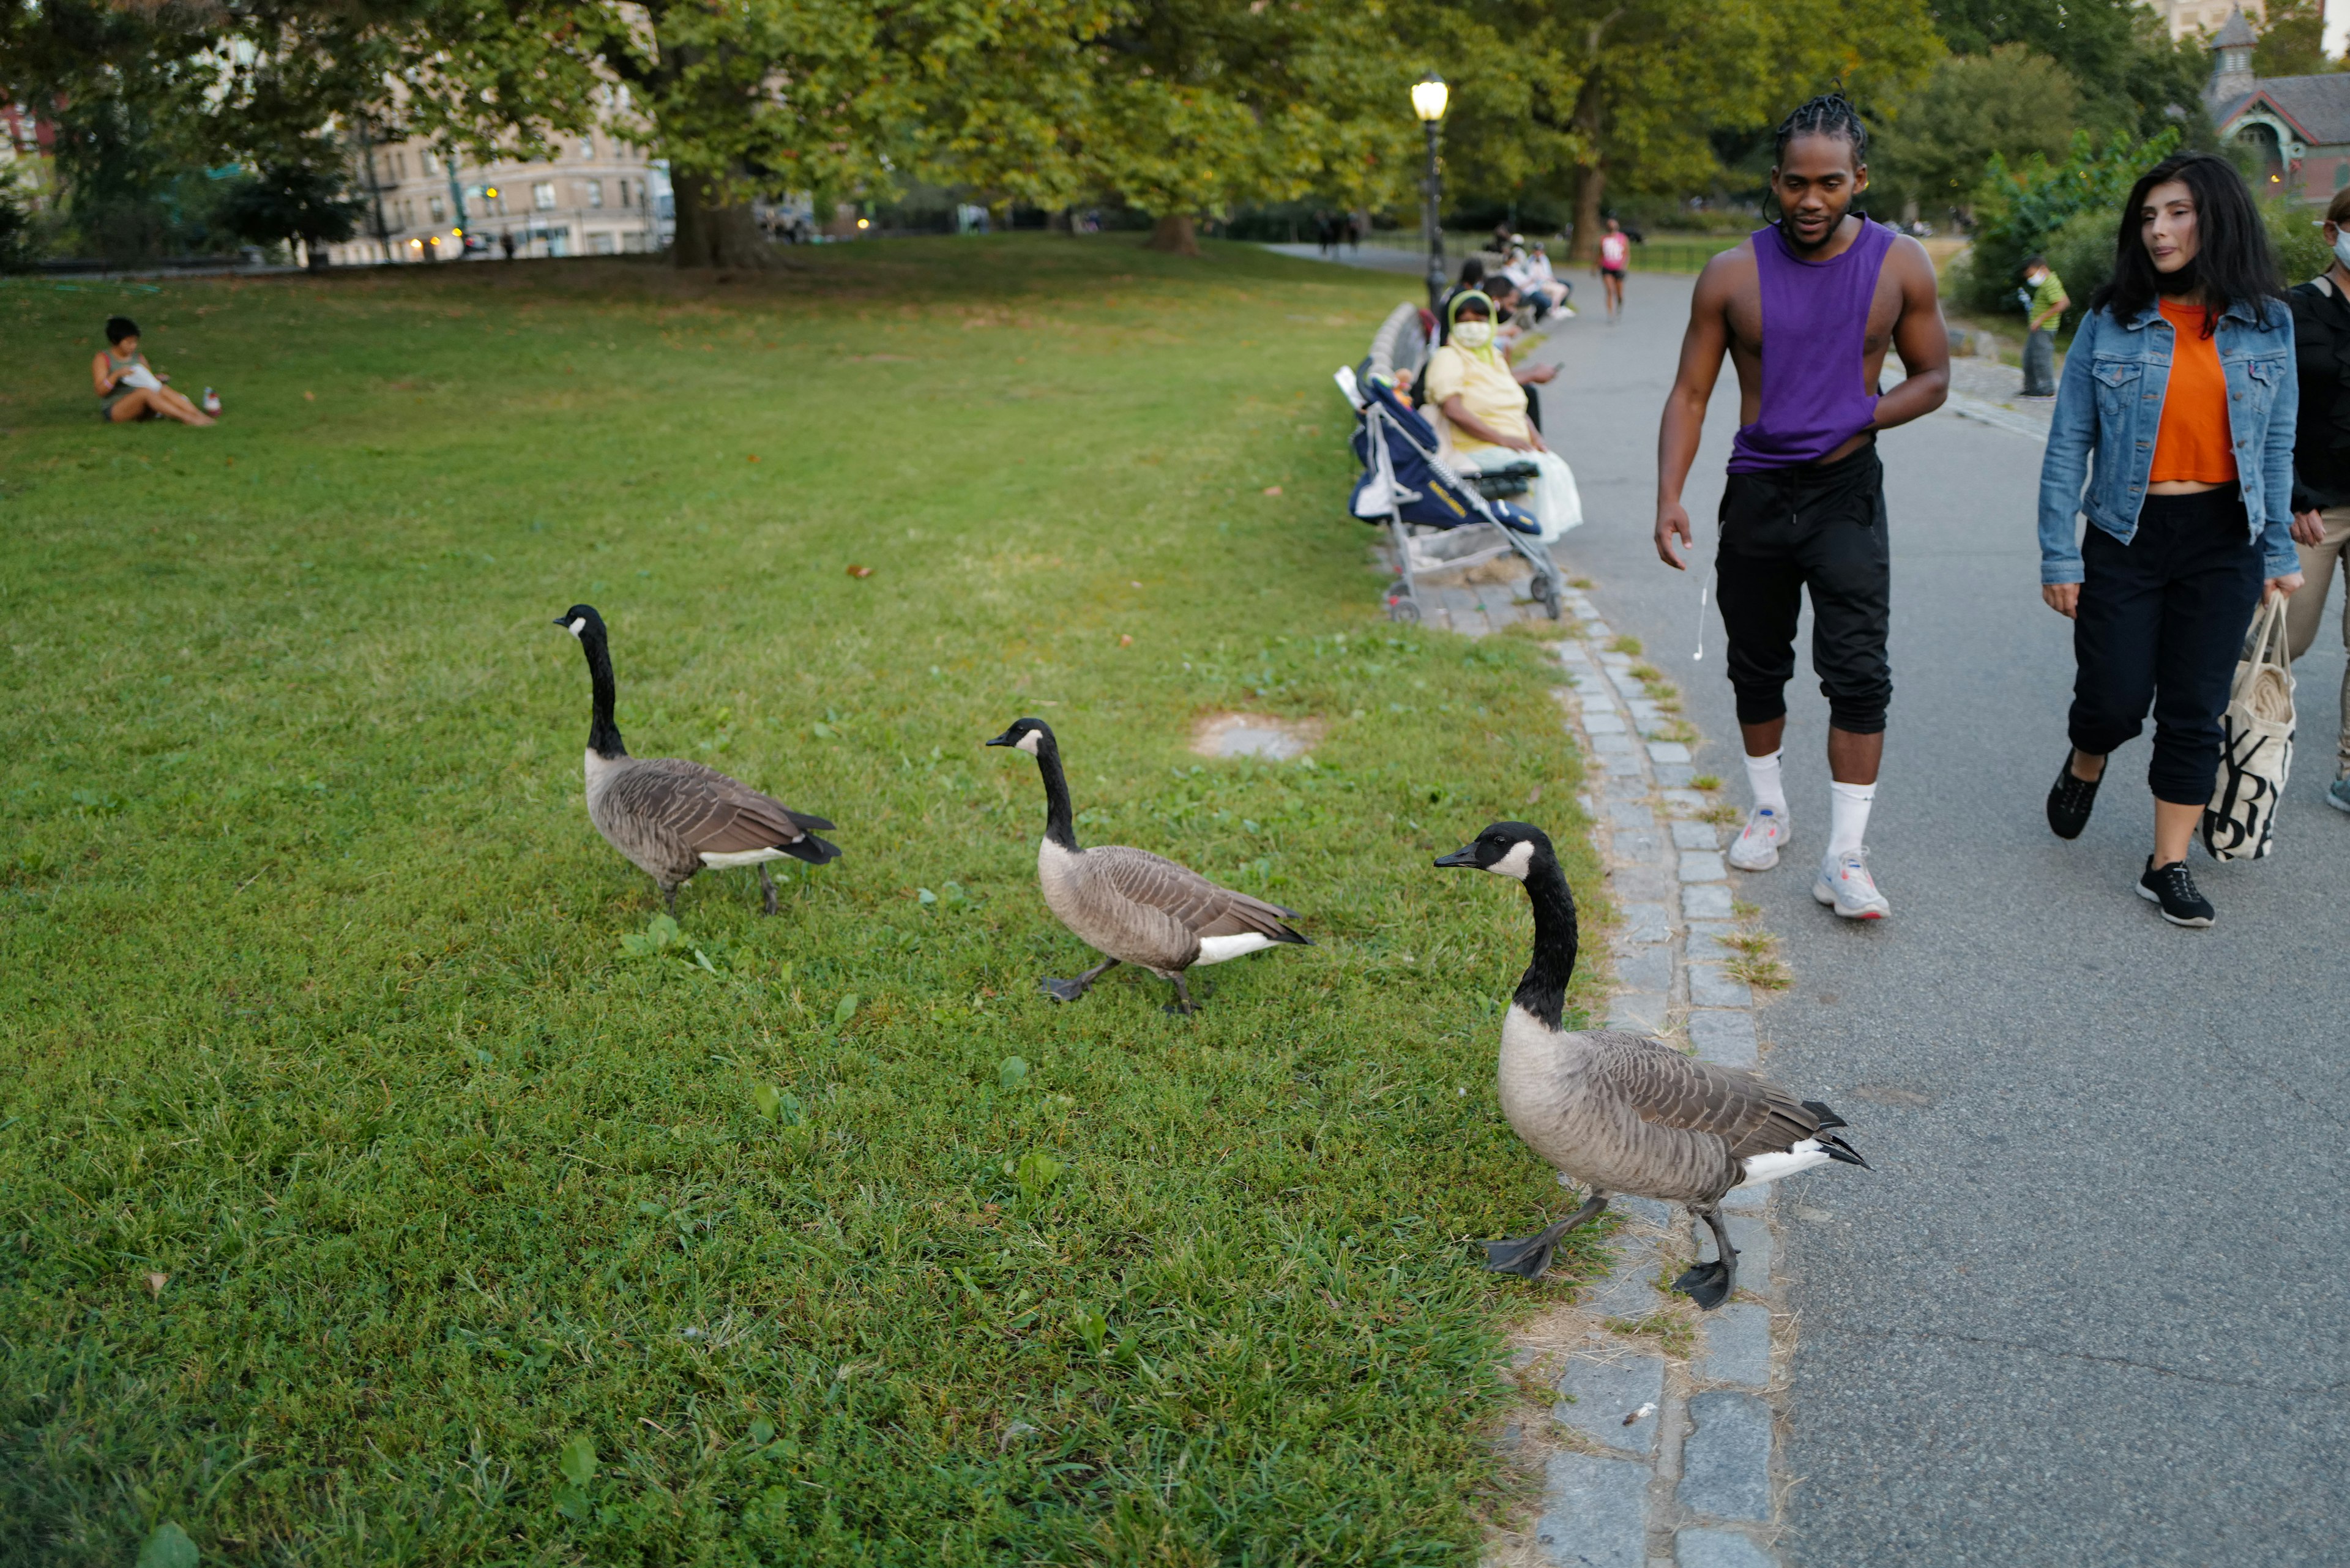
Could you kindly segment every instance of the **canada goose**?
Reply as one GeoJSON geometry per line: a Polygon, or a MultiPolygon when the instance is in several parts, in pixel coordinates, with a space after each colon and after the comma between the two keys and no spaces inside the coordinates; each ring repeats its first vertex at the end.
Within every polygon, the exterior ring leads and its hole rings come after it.
{"type": "Polygon", "coordinates": [[[1019,748],[1038,761],[1047,801],[1046,828],[1039,847],[1039,877],[1046,905],[1073,933],[1107,956],[1102,963],[1071,980],[1044,979],[1042,988],[1054,1001],[1075,1002],[1108,969],[1126,961],[1172,982],[1177,999],[1165,1011],[1187,1014],[1195,1011],[1184,977],[1188,968],[1222,961],[1282,943],[1312,945],[1307,938],[1282,923],[1297,912],[1220,887],[1179,864],[1140,849],[1112,845],[1083,849],[1075,839],[1070,800],[1053,732],[1043,721],[1023,717],[986,745],[1019,748]]]}
{"type": "Polygon", "coordinates": [[[1522,880],[1534,909],[1534,953],[1504,1018],[1498,1067],[1499,1099],[1521,1141],[1590,1193],[1586,1201],[1568,1217],[1533,1237],[1486,1241],[1487,1268],[1538,1279],[1563,1235],[1603,1212],[1612,1194],[1621,1192],[1681,1203],[1707,1222],[1718,1244],[1715,1262],[1693,1264],[1675,1283],[1705,1309],[1716,1308],[1734,1288],[1736,1259],[1717,1205],[1734,1186],[1757,1186],[1832,1161],[1867,1165],[1834,1130],[1849,1125],[1819,1101],[1802,1101],[1754,1073],[1696,1061],[1653,1037],[1618,1031],[1566,1032],[1561,1028],[1564,1001],[1577,951],[1576,911],[1572,893],[1544,833],[1525,823],[1503,821],[1490,825],[1472,844],[1436,860],[1436,867],[1471,867],[1522,880]]]}
{"type": "Polygon", "coordinates": [[[787,856],[815,865],[838,857],[839,848],[814,834],[835,826],[826,819],[792,811],[779,802],[701,763],[682,759],[630,757],[614,722],[615,685],[604,622],[595,608],[581,603],[556,620],[580,640],[591,676],[593,717],[585,756],[586,802],[592,823],[614,847],[654,879],[673,916],[677,888],[702,868],[757,866],[767,916],[777,912],[777,889],[764,862],[787,856]]]}

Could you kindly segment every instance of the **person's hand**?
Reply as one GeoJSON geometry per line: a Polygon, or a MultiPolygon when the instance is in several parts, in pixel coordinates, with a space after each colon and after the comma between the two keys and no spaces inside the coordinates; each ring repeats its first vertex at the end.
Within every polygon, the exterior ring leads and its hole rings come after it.
{"type": "Polygon", "coordinates": [[[2081,584],[2072,583],[2043,585],[2042,591],[2044,602],[2053,609],[2068,618],[2076,618],[2081,584]]]}
{"type": "Polygon", "coordinates": [[[160,383],[169,383],[172,379],[168,374],[157,373],[157,379],[160,383]]]}
{"type": "Polygon", "coordinates": [[[1526,381],[1533,383],[1546,383],[1555,379],[1558,371],[1558,367],[1555,362],[1531,367],[1525,377],[1526,381]]]}
{"type": "Polygon", "coordinates": [[[2265,582],[2262,600],[2263,605],[2280,597],[2288,597],[2302,587],[2305,580],[2303,572],[2295,571],[2270,578],[2265,582]]]}
{"type": "Polygon", "coordinates": [[[1530,452],[1539,450],[1531,432],[1525,437],[1504,437],[1500,444],[1508,450],[1522,452],[1530,452]]]}
{"type": "Polygon", "coordinates": [[[1545,452],[1549,450],[1540,431],[1530,430],[1528,436],[1528,444],[1523,450],[1535,452],[1545,452]]]}
{"type": "Polygon", "coordinates": [[[2315,546],[2323,541],[2324,521],[2321,511],[2312,510],[2294,514],[2289,535],[2297,544],[2315,546]]]}
{"type": "Polygon", "coordinates": [[[1677,570],[1687,570],[1685,560],[1674,547],[1673,541],[1676,535],[1685,546],[1693,543],[1690,521],[1684,506],[1677,502],[1660,502],[1658,511],[1654,540],[1660,560],[1677,570]]]}

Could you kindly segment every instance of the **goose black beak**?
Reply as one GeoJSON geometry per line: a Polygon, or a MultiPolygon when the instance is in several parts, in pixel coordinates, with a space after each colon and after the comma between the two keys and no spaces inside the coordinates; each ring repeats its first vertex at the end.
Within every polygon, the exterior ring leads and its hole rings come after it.
{"type": "Polygon", "coordinates": [[[570,623],[567,618],[558,617],[554,619],[551,624],[568,629],[570,623]]]}
{"type": "Polygon", "coordinates": [[[985,742],[984,745],[990,747],[1007,747],[1016,745],[1018,738],[1008,731],[985,742]]]}
{"type": "Polygon", "coordinates": [[[1461,867],[1477,868],[1480,863],[1476,855],[1476,846],[1472,844],[1437,858],[1432,864],[1438,867],[1461,867]]]}

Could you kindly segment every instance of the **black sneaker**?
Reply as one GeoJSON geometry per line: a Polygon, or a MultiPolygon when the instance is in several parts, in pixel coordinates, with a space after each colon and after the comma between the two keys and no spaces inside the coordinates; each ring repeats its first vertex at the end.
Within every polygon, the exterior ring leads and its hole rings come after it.
{"type": "Polygon", "coordinates": [[[2076,840],[2088,821],[2101,780],[2082,780],[2074,774],[2072,764],[2074,752],[2068,748],[2066,758],[2046,799],[2046,814],[2051,829],[2062,839],[2076,840]]]}
{"type": "Polygon", "coordinates": [[[2162,918],[2174,925],[2190,928],[2207,928],[2213,924],[2216,915],[2213,905],[2198,891],[2184,860],[2157,867],[2150,856],[2137,888],[2141,897],[2159,904],[2162,918]]]}

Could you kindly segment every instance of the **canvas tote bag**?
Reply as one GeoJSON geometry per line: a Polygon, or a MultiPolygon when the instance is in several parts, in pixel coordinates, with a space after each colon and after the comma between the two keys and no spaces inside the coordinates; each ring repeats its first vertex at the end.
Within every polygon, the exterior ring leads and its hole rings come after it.
{"type": "Polygon", "coordinates": [[[2287,656],[2284,596],[2279,595],[2256,615],[2245,656],[2239,662],[2223,721],[2223,752],[2213,794],[2201,820],[2202,843],[2216,861],[2266,857],[2272,848],[2275,809],[2289,777],[2294,722],[2294,680],[2287,656]]]}

